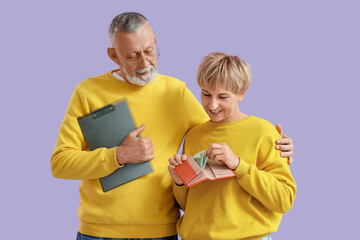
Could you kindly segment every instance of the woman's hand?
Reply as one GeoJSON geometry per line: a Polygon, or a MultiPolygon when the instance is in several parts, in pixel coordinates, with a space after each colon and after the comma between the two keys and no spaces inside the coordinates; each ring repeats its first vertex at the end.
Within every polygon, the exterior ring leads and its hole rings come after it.
{"type": "Polygon", "coordinates": [[[210,147],[205,151],[205,155],[207,155],[211,160],[216,161],[222,162],[224,164],[229,168],[234,171],[238,166],[240,162],[240,161],[239,157],[234,154],[230,148],[226,143],[214,143],[210,145],[210,147]]]}
{"type": "Polygon", "coordinates": [[[282,127],[279,123],[278,125],[277,123],[276,128],[281,136],[283,138],[276,140],[276,149],[282,151],[280,154],[281,157],[287,157],[288,159],[288,164],[290,165],[293,161],[293,157],[292,157],[294,149],[293,139],[285,134],[283,132],[282,127]]]}
{"type": "Polygon", "coordinates": [[[170,165],[168,167],[169,172],[172,178],[177,185],[184,185],[183,181],[182,181],[178,175],[175,170],[175,167],[179,165],[188,158],[187,157],[184,153],[181,157],[177,154],[175,154],[173,158],[169,158],[169,161],[170,165]]]}

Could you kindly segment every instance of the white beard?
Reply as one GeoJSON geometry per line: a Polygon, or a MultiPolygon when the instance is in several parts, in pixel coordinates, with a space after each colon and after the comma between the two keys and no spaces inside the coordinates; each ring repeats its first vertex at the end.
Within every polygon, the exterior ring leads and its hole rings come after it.
{"type": "Polygon", "coordinates": [[[158,73],[157,69],[153,69],[155,68],[152,66],[147,67],[149,68],[145,68],[134,71],[133,76],[131,76],[124,68],[123,70],[126,77],[128,81],[132,84],[136,85],[143,86],[150,83],[154,80],[158,73]],[[144,77],[144,79],[140,78],[136,76],[136,73],[143,73],[147,71],[152,71],[152,73],[151,74],[144,77]]]}

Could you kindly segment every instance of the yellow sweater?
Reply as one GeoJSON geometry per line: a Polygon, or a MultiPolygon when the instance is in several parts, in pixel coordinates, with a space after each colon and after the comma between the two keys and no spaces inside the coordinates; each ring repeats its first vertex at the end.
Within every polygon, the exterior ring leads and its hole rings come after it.
{"type": "Polygon", "coordinates": [[[197,100],[186,87],[184,83],[174,78],[158,74],[152,83],[145,86],[132,85],[117,79],[110,72],[105,74],[85,80],[76,87],[69,104],[60,128],[57,142],[51,160],[52,173],[56,178],[75,179],[82,179],[79,191],[81,201],[78,210],[80,221],[79,231],[84,234],[100,237],[119,238],[147,238],[162,237],[176,234],[176,223],[179,217],[179,210],[176,204],[171,188],[172,180],[167,171],[168,159],[178,151],[185,133],[196,125],[206,122],[208,118],[197,100]],[[119,99],[127,97],[136,122],[140,125],[145,123],[145,130],[141,133],[141,137],[151,137],[153,145],[155,158],[151,162],[154,172],[104,193],[99,182],[99,178],[107,176],[119,167],[116,161],[116,155],[115,148],[109,149],[104,148],[88,151],[87,146],[77,121],[78,117],[119,99]]]}
{"type": "Polygon", "coordinates": [[[184,186],[180,187],[173,184],[173,189],[175,196],[181,207],[185,212],[177,224],[177,229],[180,236],[186,240],[224,239],[259,239],[268,234],[277,231],[283,214],[291,208],[296,194],[296,185],[291,173],[286,159],[279,156],[280,152],[275,149],[275,141],[281,137],[270,123],[262,119],[253,116],[249,116],[239,120],[227,123],[217,123],[208,122],[194,128],[187,134],[184,145],[184,154],[191,155],[206,149],[213,143],[220,143],[225,142],[240,159],[240,163],[235,171],[236,177],[212,181],[208,180],[188,188],[184,186]]]}

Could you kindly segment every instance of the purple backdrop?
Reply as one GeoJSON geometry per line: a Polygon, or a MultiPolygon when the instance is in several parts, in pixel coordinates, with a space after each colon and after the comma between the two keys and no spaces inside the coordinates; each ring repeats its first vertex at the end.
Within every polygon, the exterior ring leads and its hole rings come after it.
{"type": "Polygon", "coordinates": [[[196,71],[202,57],[213,51],[222,51],[240,56],[251,64],[253,73],[253,82],[240,108],[246,113],[264,118],[275,124],[280,122],[296,143],[295,162],[291,167],[298,186],[298,193],[293,207],[284,217],[278,232],[272,235],[275,240],[302,239],[356,239],[359,231],[359,191],[357,174],[360,166],[357,151],[359,143],[359,95],[359,13],[360,6],[354,1],[301,1],[294,3],[288,1],[213,1],[205,0],[173,2],[167,1],[23,1],[3,2],[0,7],[1,49],[1,134],[1,239],[51,239],[56,240],[75,239],[79,221],[76,214],[79,203],[78,188],[80,181],[54,179],[50,170],[50,159],[62,118],[75,85],[86,78],[104,73],[117,67],[108,59],[106,49],[109,45],[107,34],[108,25],[114,16],[123,11],[137,11],[143,13],[153,25],[161,53],[159,64],[160,73],[173,76],[185,81],[190,90],[199,98],[199,89],[196,82],[196,71]]]}

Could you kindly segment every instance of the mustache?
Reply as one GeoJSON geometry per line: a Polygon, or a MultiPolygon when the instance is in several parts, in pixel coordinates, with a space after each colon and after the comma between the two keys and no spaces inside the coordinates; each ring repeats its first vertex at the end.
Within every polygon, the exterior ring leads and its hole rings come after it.
{"type": "Polygon", "coordinates": [[[136,73],[140,73],[140,74],[144,73],[148,71],[154,70],[154,67],[153,66],[149,66],[149,67],[141,69],[136,70],[135,69],[134,74],[136,73]]]}

